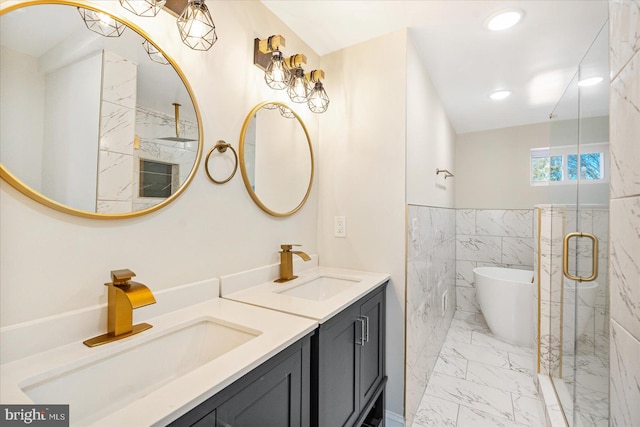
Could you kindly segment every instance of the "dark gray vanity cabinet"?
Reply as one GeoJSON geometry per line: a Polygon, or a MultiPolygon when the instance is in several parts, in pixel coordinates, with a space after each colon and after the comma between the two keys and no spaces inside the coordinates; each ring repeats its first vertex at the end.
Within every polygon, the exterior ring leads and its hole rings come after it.
{"type": "Polygon", "coordinates": [[[170,424],[173,427],[182,426],[217,427],[310,427],[310,337],[307,336],[276,355],[235,382],[170,424]]]}
{"type": "Polygon", "coordinates": [[[383,390],[386,379],[384,358],[385,342],[385,283],[320,326],[312,340],[312,427],[349,427],[357,425],[364,421],[369,411],[379,398],[377,409],[383,406],[383,390]]]}

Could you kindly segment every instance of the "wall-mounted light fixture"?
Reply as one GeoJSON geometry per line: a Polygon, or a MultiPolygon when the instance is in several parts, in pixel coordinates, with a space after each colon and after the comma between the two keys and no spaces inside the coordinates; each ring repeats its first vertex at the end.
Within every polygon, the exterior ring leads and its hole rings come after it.
{"type": "Polygon", "coordinates": [[[280,113],[282,117],[289,118],[295,118],[295,116],[290,108],[287,107],[283,105],[278,105],[278,108],[280,113]]]}
{"type": "MultiPolygon", "coordinates": [[[[218,39],[210,12],[205,4],[205,0],[119,0],[122,7],[135,14],[144,17],[154,17],[165,7],[177,16],[177,25],[182,42],[194,50],[209,50],[218,39]]],[[[162,63],[154,58],[151,53],[147,52],[154,61],[162,63]]]]}
{"type": "Polygon", "coordinates": [[[287,93],[291,101],[298,103],[304,103],[308,101],[309,95],[309,89],[310,83],[302,68],[302,64],[306,64],[306,56],[302,54],[297,54],[287,59],[287,64],[291,70],[291,75],[287,89],[287,93]]]}
{"type": "Polygon", "coordinates": [[[88,29],[101,35],[107,37],[119,37],[125,30],[126,26],[109,15],[98,11],[77,7],[78,10],[88,29]]]}
{"type": "Polygon", "coordinates": [[[181,38],[184,44],[195,50],[209,50],[217,40],[217,36],[212,18],[204,0],[189,0],[187,5],[178,18],[177,23],[181,38]]]}
{"type": "Polygon", "coordinates": [[[168,66],[169,62],[166,58],[154,45],[149,42],[146,38],[142,44],[142,45],[151,60],[160,64],[168,66]]]}
{"type": "MultiPolygon", "coordinates": [[[[281,36],[272,36],[267,39],[258,41],[259,45],[258,52],[264,52],[266,56],[270,51],[271,57],[264,66],[265,74],[265,81],[270,88],[277,90],[282,90],[288,87],[288,85],[291,75],[289,68],[281,51],[280,48],[285,46],[285,39],[281,36]]],[[[254,62],[255,60],[255,51],[254,53],[254,62]]]]}
{"type": "Polygon", "coordinates": [[[139,16],[144,17],[153,17],[157,15],[164,6],[167,0],[119,0],[121,6],[133,13],[139,16]]]}
{"type": "Polygon", "coordinates": [[[309,73],[309,80],[311,84],[311,89],[307,103],[310,110],[315,113],[323,113],[327,111],[329,103],[330,102],[325,90],[321,81],[324,77],[324,71],[320,70],[314,70],[309,73]]]}
{"type": "Polygon", "coordinates": [[[320,70],[315,70],[306,75],[302,67],[307,61],[305,54],[298,54],[285,58],[280,48],[285,46],[285,39],[280,35],[273,35],[263,40],[256,38],[254,42],[254,65],[265,71],[265,81],[270,88],[278,90],[286,89],[291,101],[298,103],[306,103],[312,112],[323,113],[328,109],[329,99],[321,81],[324,77],[324,72],[320,70]]]}
{"type": "MultiPolygon", "coordinates": [[[[170,10],[175,13],[176,8],[183,6],[182,12],[177,19],[177,26],[183,43],[195,50],[209,50],[218,39],[210,12],[205,4],[205,0],[172,0],[170,10]]],[[[124,31],[126,26],[106,13],[78,7],[78,10],[88,29],[107,37],[119,37],[124,31]]],[[[155,17],[165,5],[168,0],[119,0],[122,7],[139,16],[146,17],[155,17]]],[[[169,63],[163,55],[150,44],[143,45],[147,53],[153,61],[163,64],[169,63]]]]}

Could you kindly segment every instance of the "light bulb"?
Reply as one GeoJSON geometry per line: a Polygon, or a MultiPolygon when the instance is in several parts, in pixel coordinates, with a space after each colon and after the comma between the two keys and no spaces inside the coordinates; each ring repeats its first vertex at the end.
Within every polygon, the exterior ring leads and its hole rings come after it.
{"type": "Polygon", "coordinates": [[[300,66],[293,71],[294,73],[290,80],[289,85],[287,92],[289,96],[292,101],[298,103],[303,103],[308,101],[309,95],[309,83],[304,73],[304,71],[300,66]]]}
{"type": "Polygon", "coordinates": [[[107,30],[109,29],[114,20],[103,13],[101,12],[96,12],[96,16],[98,19],[98,24],[102,29],[107,30]]]}
{"type": "Polygon", "coordinates": [[[201,38],[205,37],[209,29],[203,21],[206,21],[206,16],[205,18],[201,10],[197,10],[193,18],[191,25],[188,31],[188,37],[201,38]]]}
{"type": "Polygon", "coordinates": [[[323,113],[327,111],[329,103],[330,102],[322,83],[319,81],[315,83],[308,100],[308,106],[311,111],[315,113],[323,113]]]}
{"type": "Polygon", "coordinates": [[[277,50],[272,53],[272,58],[265,71],[265,81],[270,88],[280,90],[285,89],[288,85],[291,75],[290,71],[287,67],[280,51],[277,50]]]}
{"type": "Polygon", "coordinates": [[[101,12],[78,7],[78,10],[88,29],[101,35],[107,37],[119,37],[124,31],[125,25],[115,19],[109,15],[101,12]]]}

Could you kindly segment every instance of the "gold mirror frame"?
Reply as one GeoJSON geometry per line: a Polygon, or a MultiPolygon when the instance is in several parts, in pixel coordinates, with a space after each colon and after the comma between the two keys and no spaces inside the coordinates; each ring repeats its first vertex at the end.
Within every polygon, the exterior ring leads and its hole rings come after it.
{"type": "Polygon", "coordinates": [[[283,103],[275,101],[266,101],[255,106],[248,114],[243,124],[240,135],[239,148],[240,167],[243,181],[248,193],[252,199],[262,210],[270,215],[277,217],[285,217],[290,216],[297,212],[303,207],[309,196],[312,188],[314,172],[314,155],[310,136],[306,127],[300,116],[292,109],[287,105],[283,103]],[[253,189],[247,171],[245,160],[245,139],[247,130],[251,122],[259,110],[269,104],[289,109],[302,128],[306,137],[309,149],[311,166],[310,167],[310,175],[309,182],[306,193],[300,203],[293,209],[287,212],[278,212],[271,209],[263,203],[253,189]]]}
{"type": "Polygon", "coordinates": [[[47,197],[32,189],[21,181],[0,163],[0,177],[21,193],[33,200],[55,210],[80,217],[105,220],[131,218],[151,213],[166,206],[178,198],[187,188],[195,176],[201,160],[203,148],[203,132],[201,115],[193,91],[180,67],[162,48],[155,44],[148,34],[139,27],[121,16],[87,3],[71,0],[33,0],[3,7],[0,3],[0,16],[12,11],[30,6],[45,5],[66,5],[104,13],[122,23],[148,41],[167,59],[184,84],[194,108],[197,121],[198,133],[198,147],[194,163],[190,173],[177,191],[158,204],[142,210],[117,214],[104,214],[71,208],[47,197]]]}

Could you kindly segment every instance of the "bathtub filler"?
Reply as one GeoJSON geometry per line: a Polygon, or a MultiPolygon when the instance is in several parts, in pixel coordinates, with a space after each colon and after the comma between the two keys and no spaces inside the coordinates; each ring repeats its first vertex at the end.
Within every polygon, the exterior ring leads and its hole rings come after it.
{"type": "Polygon", "coordinates": [[[533,280],[534,275],[533,271],[495,267],[478,267],[473,270],[476,290],[480,308],[491,331],[495,336],[510,343],[531,348],[533,344],[534,294],[533,280]]]}

